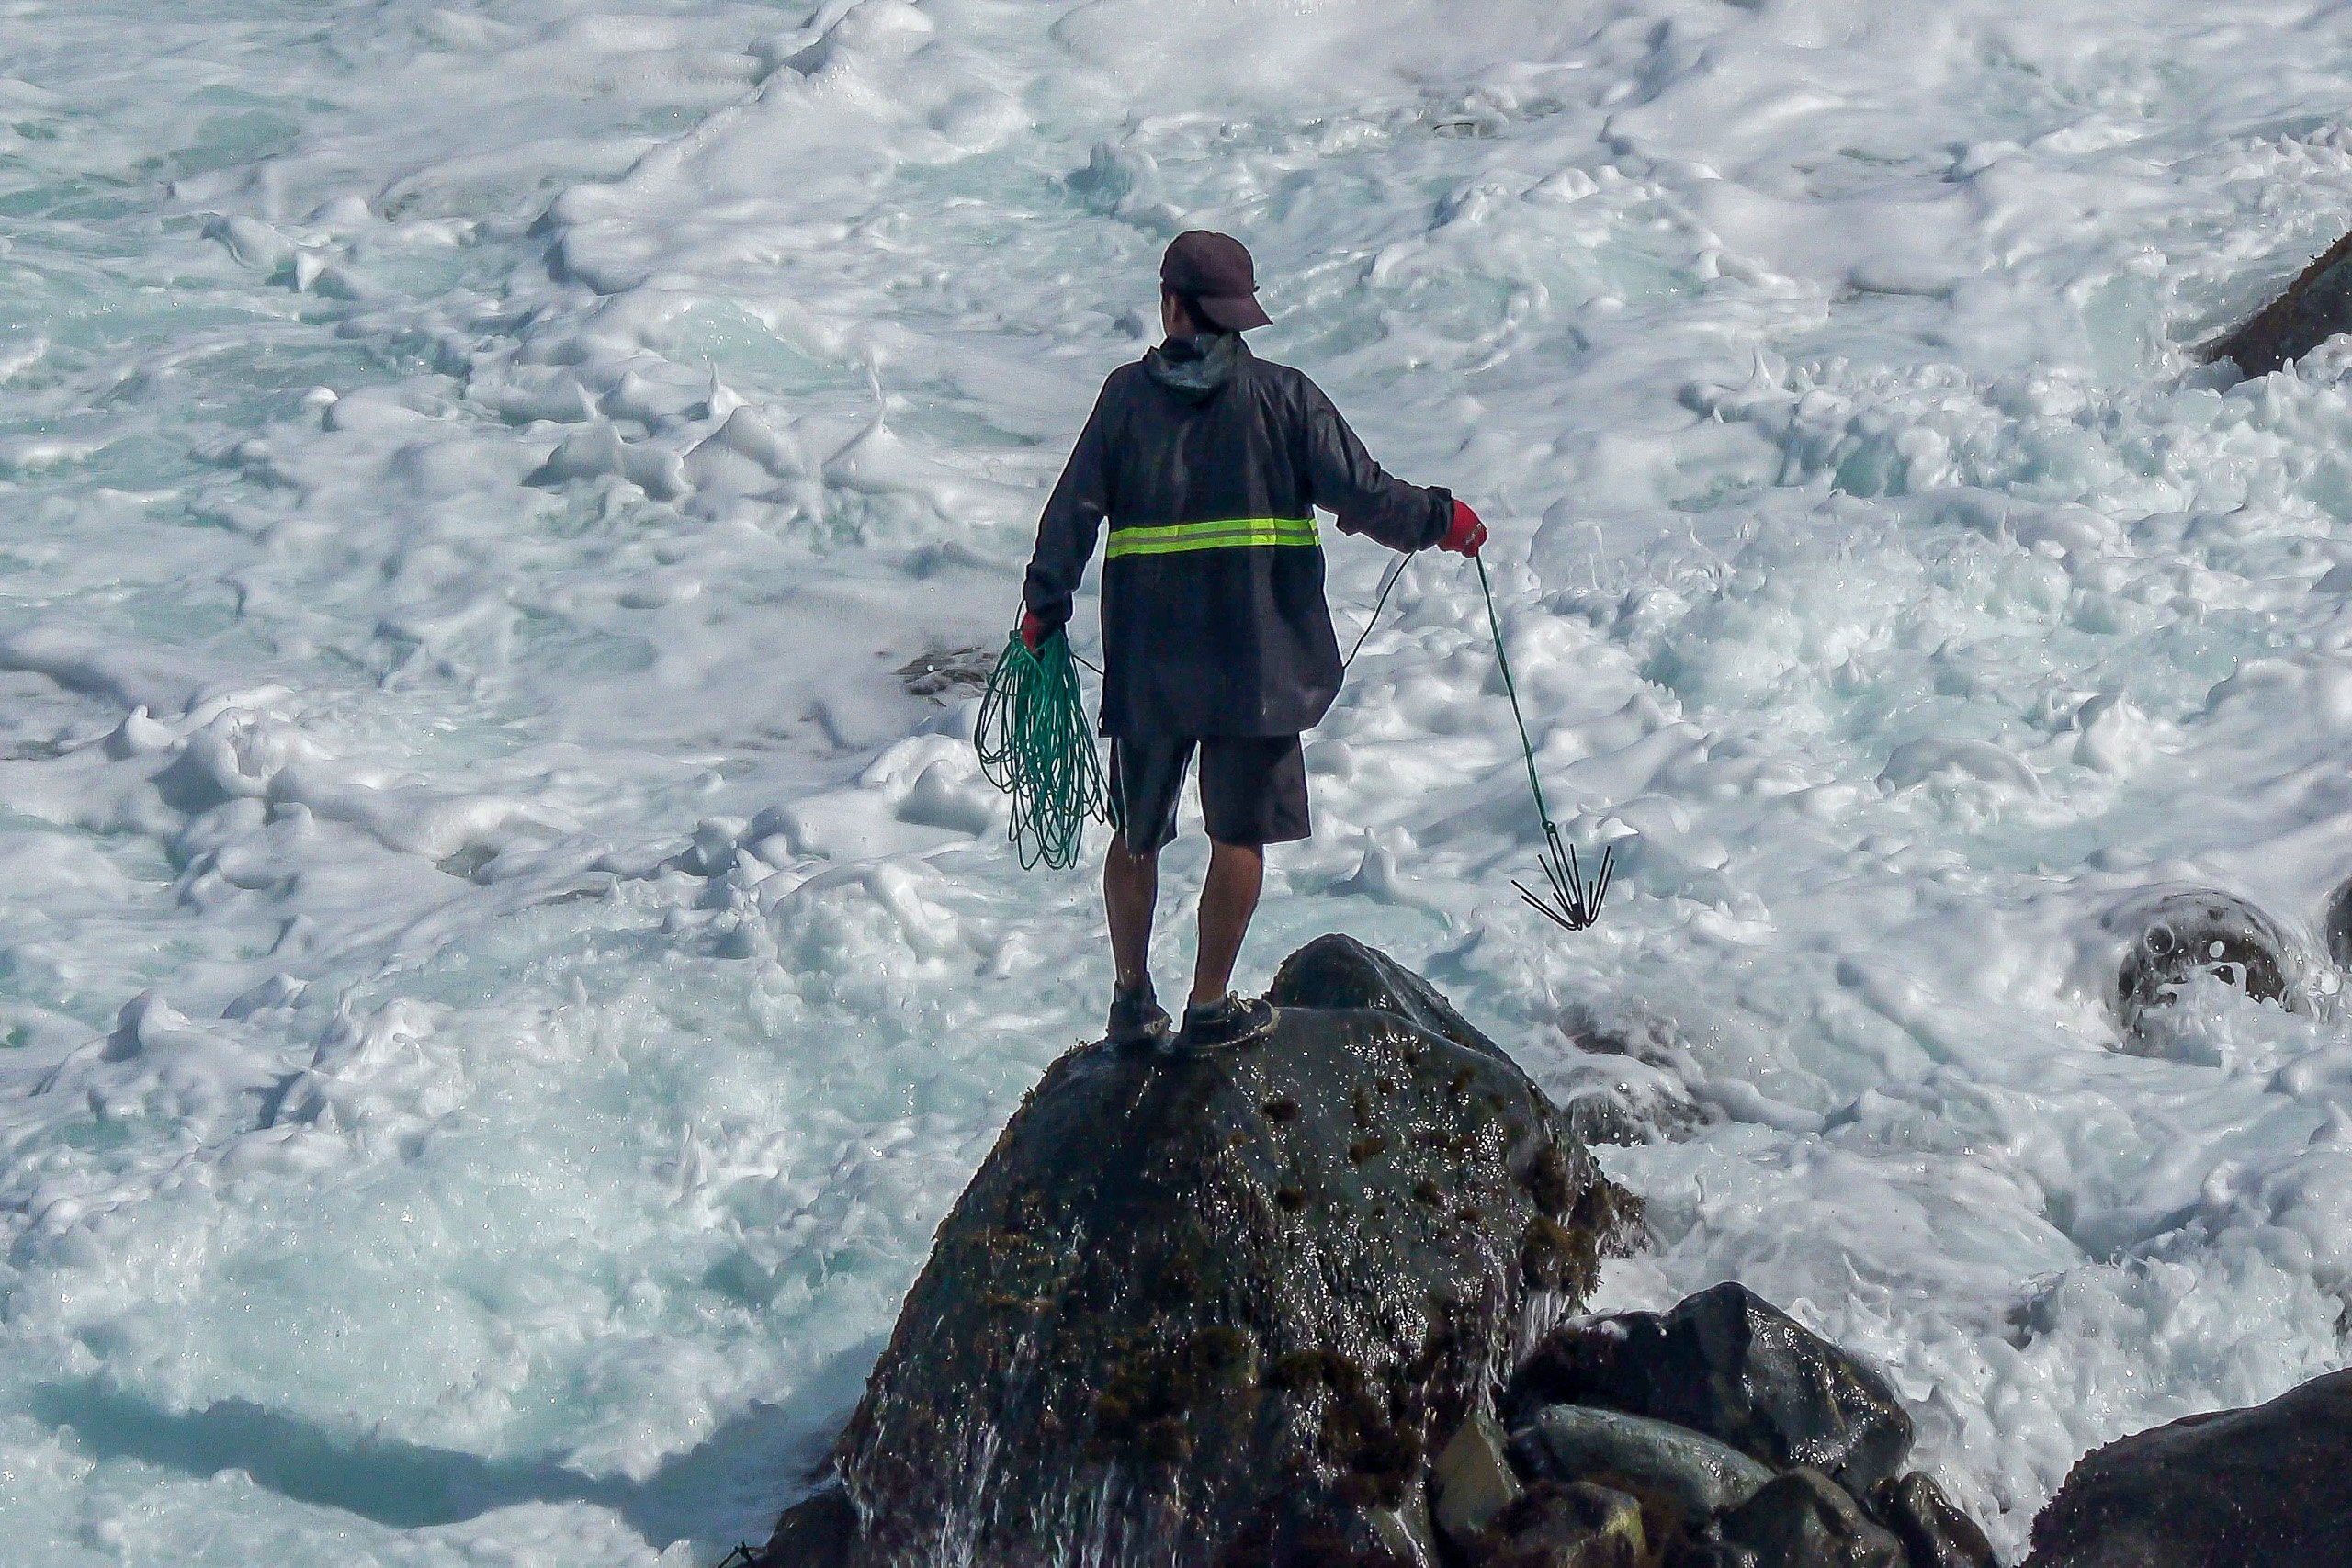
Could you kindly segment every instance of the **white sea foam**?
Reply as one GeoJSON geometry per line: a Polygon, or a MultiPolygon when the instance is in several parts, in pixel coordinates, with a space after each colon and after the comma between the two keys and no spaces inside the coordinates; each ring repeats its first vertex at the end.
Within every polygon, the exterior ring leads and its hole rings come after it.
{"type": "MultiPolygon", "coordinates": [[[[1148,339],[1157,250],[1190,223],[1247,238],[1278,322],[1259,345],[1315,373],[1392,468],[1477,502],[1549,791],[1573,840],[1618,845],[1625,874],[1601,928],[1566,940],[1517,904],[1534,827],[1474,581],[1451,557],[1414,562],[1312,750],[1318,836],[1279,854],[1245,980],[1309,934],[1344,928],[1425,968],[1555,1089],[1611,1072],[1571,1037],[1630,1042],[1642,1094],[1704,1111],[1690,1134],[1604,1156],[1650,1202],[1658,1247],[1609,1277],[1609,1303],[1647,1305],[1736,1276],[1887,1366],[1921,1418],[1921,1457],[2010,1549],[2079,1451],[2163,1418],[2267,1397],[2337,1361],[2352,1279],[2352,1058],[2324,963],[2300,1011],[2199,989],[2129,1054],[2108,1010],[2121,908],[2158,887],[2217,886],[2253,899],[2308,947],[2352,858],[2352,533],[2346,357],[2230,388],[2188,352],[2335,237],[2352,180],[2340,8],[1623,0],[1603,5],[860,3],[305,6],[216,0],[194,8],[16,6],[0,35],[0,1558],[12,1562],[701,1562],[767,1527],[843,1416],[946,1207],[1036,1073],[1097,1022],[1109,979],[1085,877],[1021,872],[969,755],[970,702],[909,695],[902,664],[1002,637],[1037,506],[1102,375],[1148,339]]],[[[1334,596],[1351,635],[1385,561],[1361,542],[1334,547],[1334,596]]],[[[1200,872],[1196,837],[1168,857],[1180,893],[1200,872]]]]}

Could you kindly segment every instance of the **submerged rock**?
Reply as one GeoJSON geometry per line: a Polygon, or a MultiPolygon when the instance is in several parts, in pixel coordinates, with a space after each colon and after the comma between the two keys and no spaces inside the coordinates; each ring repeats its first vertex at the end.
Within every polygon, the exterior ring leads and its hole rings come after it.
{"type": "Polygon", "coordinates": [[[2117,1021],[2128,1035],[2140,1036],[2149,1014],[2170,1004],[2180,988],[2201,976],[2210,976],[2256,999],[2297,1005],[2302,965],[2298,953],[2272,919],[2244,900],[2224,893],[2199,890],[2161,894],[2121,908],[2109,916],[2106,924],[2125,935],[2129,943],[2115,981],[2117,1021]]]}
{"type": "Polygon", "coordinates": [[[1572,1009],[1561,1016],[1557,1026],[1582,1055],[1554,1066],[1550,1082],[1572,1126],[1586,1143],[1630,1145],[1686,1136],[1704,1120],[1704,1112],[1677,1067],[1688,1062],[1688,1052],[1673,1043],[1659,1021],[1649,1019],[1607,1022],[1572,1009]]]}
{"type": "Polygon", "coordinates": [[[2262,1406],[2190,1417],[2108,1444],[2077,1462],[2055,1498],[2034,1522],[2029,1568],[2259,1568],[2344,1562],[2352,1539],[2352,1369],[2320,1377],[2262,1406]]]}
{"type": "Polygon", "coordinates": [[[1360,943],[1329,937],[1294,956],[1270,993],[1283,1011],[1270,1036],[1242,1049],[1193,1055],[1082,1046],[1047,1070],[948,1218],[836,1454],[840,1475],[864,1525],[848,1568],[950,1562],[998,1568],[1073,1560],[1137,1568],[1250,1568],[1261,1563],[1434,1560],[1422,1486],[1429,1463],[1521,1350],[1589,1292],[1600,1256],[1630,1241],[1638,1205],[1603,1178],[1541,1090],[1422,981],[1360,943]]]}
{"type": "Polygon", "coordinates": [[[2306,355],[2334,335],[2352,330],[2352,234],[2334,243],[2299,275],[2279,296],[2236,328],[2204,346],[2200,355],[2209,362],[2229,358],[2246,378],[2267,375],[2306,355]]]}
{"type": "Polygon", "coordinates": [[[1515,1421],[1543,1405],[1594,1404],[1668,1422],[1708,1435],[1775,1470],[1802,1465],[1823,1471],[1859,1496],[1893,1479],[1909,1450],[1913,1423],[1882,1376],[1735,1282],[1693,1295],[1666,1314],[1623,1314],[1565,1325],[1539,1347],[1513,1380],[1507,1404],[1515,1421]]]}

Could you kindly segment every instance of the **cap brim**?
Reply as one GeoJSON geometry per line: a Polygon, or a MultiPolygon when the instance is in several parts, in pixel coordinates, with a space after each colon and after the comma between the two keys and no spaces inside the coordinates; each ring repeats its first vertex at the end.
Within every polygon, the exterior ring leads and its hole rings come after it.
{"type": "Polygon", "coordinates": [[[1213,324],[1227,331],[1234,332],[1272,325],[1271,319],[1252,295],[1231,297],[1199,297],[1199,304],[1213,324]]]}

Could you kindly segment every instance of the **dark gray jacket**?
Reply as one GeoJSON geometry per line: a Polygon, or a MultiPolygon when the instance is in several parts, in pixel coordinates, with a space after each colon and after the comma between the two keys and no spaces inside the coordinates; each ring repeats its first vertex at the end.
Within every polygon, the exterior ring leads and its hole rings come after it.
{"type": "Polygon", "coordinates": [[[1323,591],[1325,572],[1315,507],[1335,513],[1341,533],[1364,533],[1396,550],[1414,551],[1440,541],[1453,520],[1452,493],[1400,482],[1375,464],[1327,397],[1302,371],[1254,357],[1237,333],[1174,340],[1112,373],[1045,510],[1024,587],[1025,604],[1051,627],[1069,620],[1073,595],[1104,521],[1110,525],[1102,588],[1105,680],[1100,728],[1109,736],[1144,737],[1288,736],[1313,727],[1340,689],[1341,666],[1323,591]]]}

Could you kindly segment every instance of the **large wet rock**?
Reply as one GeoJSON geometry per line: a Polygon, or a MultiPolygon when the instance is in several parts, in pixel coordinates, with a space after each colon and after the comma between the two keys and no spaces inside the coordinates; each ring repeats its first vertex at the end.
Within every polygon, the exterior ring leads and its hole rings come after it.
{"type": "Polygon", "coordinates": [[[1564,1325],[1540,1346],[1514,1378],[1507,1403],[1515,1426],[1546,1405],[1597,1405],[1667,1422],[1712,1437],[1776,1471],[1803,1465],[1825,1472],[1859,1497],[1895,1477],[1913,1440],[1913,1424],[1883,1376],[1736,1283],[1724,1283],[1690,1298],[1664,1315],[1634,1312],[1564,1325]]]}
{"type": "Polygon", "coordinates": [[[947,1219],[838,1451],[838,1471],[863,1525],[847,1568],[956,1562],[994,1568],[1063,1562],[1151,1568],[1430,1561],[1428,1466],[1521,1353],[1589,1292],[1601,1255],[1630,1241],[1637,1206],[1604,1179],[1540,1089],[1421,980],[1360,943],[1328,937],[1292,957],[1270,994],[1283,1011],[1271,1036],[1245,1049],[1198,1055],[1082,1046],[1048,1069],[947,1219]]]}
{"type": "Polygon", "coordinates": [[[2304,355],[2334,335],[2352,331],[2352,234],[2337,241],[2299,275],[2278,298],[2234,329],[2203,347],[2202,356],[2209,361],[2230,359],[2246,377],[2265,376],[2304,355]]]}
{"type": "Polygon", "coordinates": [[[2077,1462],[2056,1497],[2034,1522],[2029,1568],[2269,1568],[2352,1561],[2352,1369],[2323,1376],[2263,1406],[2192,1417],[2110,1443],[2077,1462]]]}

